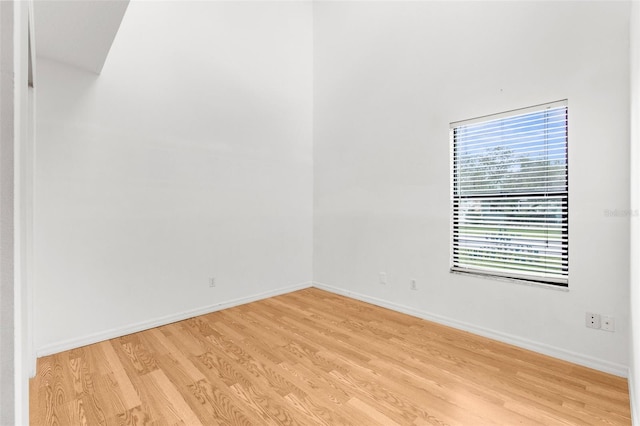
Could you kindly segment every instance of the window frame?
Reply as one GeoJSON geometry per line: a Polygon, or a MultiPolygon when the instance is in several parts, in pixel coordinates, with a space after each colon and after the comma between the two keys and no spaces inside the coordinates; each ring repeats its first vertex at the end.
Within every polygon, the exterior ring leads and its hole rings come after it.
{"type": "Polygon", "coordinates": [[[540,285],[563,289],[568,289],[569,279],[569,158],[568,154],[569,138],[569,113],[568,100],[562,100],[532,106],[450,123],[449,135],[450,149],[450,272],[540,285]],[[567,191],[537,191],[511,193],[498,190],[489,196],[497,199],[516,200],[559,197],[560,201],[561,218],[560,263],[566,255],[566,265],[561,266],[563,278],[545,276],[544,273],[528,273],[508,272],[497,270],[493,270],[489,267],[478,268],[459,266],[459,252],[461,247],[458,243],[459,237],[457,230],[460,226],[461,201],[470,199],[487,197],[487,193],[478,195],[468,194],[464,195],[459,193],[461,166],[456,166],[458,145],[456,141],[456,130],[462,127],[535,113],[565,107],[564,162],[564,186],[567,191]],[[562,244],[566,238],[566,245],[562,244]]]}

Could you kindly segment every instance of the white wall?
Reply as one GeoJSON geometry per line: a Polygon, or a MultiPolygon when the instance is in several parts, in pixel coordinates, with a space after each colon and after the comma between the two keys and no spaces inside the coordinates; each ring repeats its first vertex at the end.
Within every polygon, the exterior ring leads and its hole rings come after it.
{"type": "Polygon", "coordinates": [[[629,171],[629,3],[611,2],[317,2],[314,9],[314,281],[327,288],[440,321],[622,375],[627,373],[629,322],[629,171]],[[449,122],[567,98],[569,103],[570,237],[570,283],[568,292],[449,273],[449,122]],[[616,333],[585,328],[585,311],[615,315],[616,333]],[[379,271],[387,272],[389,283],[383,286],[377,281],[379,271]],[[419,291],[409,290],[409,279],[417,279],[419,291]],[[620,217],[606,217],[605,210],[617,210],[620,217]]]}
{"type": "Polygon", "coordinates": [[[14,102],[14,62],[13,58],[14,32],[14,2],[0,2],[0,9],[0,321],[1,325],[0,330],[0,424],[14,424],[16,415],[14,404],[17,398],[14,373],[16,364],[15,353],[15,336],[14,323],[15,319],[14,292],[15,275],[14,258],[14,138],[15,131],[14,120],[15,107],[14,102]]]}
{"type": "Polygon", "coordinates": [[[100,77],[39,57],[38,80],[35,237],[36,275],[35,315],[36,347],[41,355],[205,310],[307,285],[311,276],[312,218],[312,31],[310,2],[131,2],[100,77]],[[217,287],[209,288],[208,277],[216,277],[217,287]]]}
{"type": "Polygon", "coordinates": [[[40,57],[36,186],[36,347],[41,355],[202,311],[306,285],[311,276],[321,286],[623,375],[628,363],[629,299],[629,165],[628,4],[613,2],[478,2],[320,2],[313,5],[304,2],[132,2],[100,77],[40,57]],[[570,288],[568,292],[449,274],[449,122],[565,98],[570,99],[570,288]],[[616,316],[616,333],[585,329],[584,314],[587,310],[616,316]],[[380,270],[390,277],[386,287],[377,283],[380,270]],[[418,279],[418,292],[409,291],[409,279],[418,279]],[[209,289],[206,278],[216,276],[218,287],[209,289]],[[605,210],[619,210],[619,217],[606,216],[605,210]]]}
{"type": "MultiPolygon", "coordinates": [[[[640,295],[640,228],[639,217],[637,213],[631,216],[630,231],[630,264],[631,268],[630,287],[631,296],[630,301],[632,324],[630,336],[631,348],[629,385],[633,420],[634,424],[640,424],[640,295]]],[[[630,205],[632,212],[640,212],[640,118],[640,68],[640,2],[632,1],[631,18],[630,56],[631,60],[630,68],[631,94],[631,153],[630,157],[631,177],[630,205]]]]}

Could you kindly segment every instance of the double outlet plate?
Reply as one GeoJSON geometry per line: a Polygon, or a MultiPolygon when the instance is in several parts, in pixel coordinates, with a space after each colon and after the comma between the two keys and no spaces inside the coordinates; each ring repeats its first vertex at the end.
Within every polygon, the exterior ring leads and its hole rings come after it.
{"type": "Polygon", "coordinates": [[[603,315],[587,312],[585,320],[587,328],[599,329],[607,331],[614,332],[615,330],[615,321],[613,316],[603,315]]]}

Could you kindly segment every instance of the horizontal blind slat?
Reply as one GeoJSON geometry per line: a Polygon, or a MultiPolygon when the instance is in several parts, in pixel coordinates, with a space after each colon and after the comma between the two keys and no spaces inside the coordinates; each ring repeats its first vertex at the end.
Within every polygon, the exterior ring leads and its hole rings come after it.
{"type": "Polygon", "coordinates": [[[507,147],[516,151],[529,152],[524,145],[531,145],[538,141],[536,145],[547,146],[552,144],[556,144],[561,141],[565,141],[566,128],[558,128],[546,134],[546,137],[541,138],[539,132],[531,132],[513,133],[506,137],[494,136],[490,137],[473,139],[462,136],[459,137],[455,147],[461,150],[463,156],[475,151],[480,152],[486,152],[488,148],[496,148],[496,142],[500,141],[501,145],[499,148],[507,147]]]}

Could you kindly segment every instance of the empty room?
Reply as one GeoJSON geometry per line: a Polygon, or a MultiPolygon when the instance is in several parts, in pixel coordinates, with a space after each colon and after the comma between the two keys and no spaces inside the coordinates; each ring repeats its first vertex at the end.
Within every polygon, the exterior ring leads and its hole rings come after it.
{"type": "Polygon", "coordinates": [[[2,331],[0,335],[0,425],[294,425],[543,425],[638,424],[640,309],[638,258],[640,4],[634,1],[65,1],[1,1],[1,74],[0,219],[2,331]]]}

